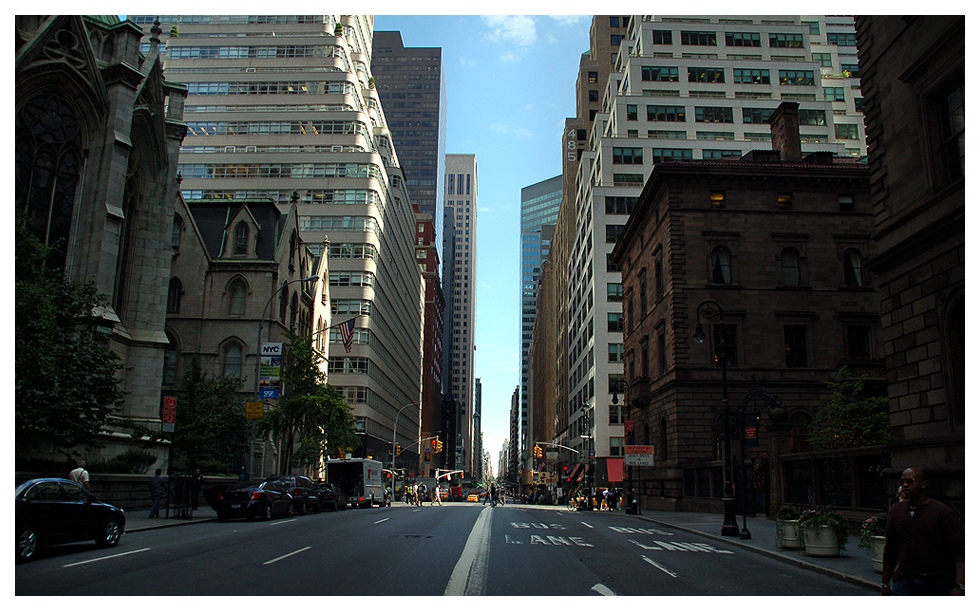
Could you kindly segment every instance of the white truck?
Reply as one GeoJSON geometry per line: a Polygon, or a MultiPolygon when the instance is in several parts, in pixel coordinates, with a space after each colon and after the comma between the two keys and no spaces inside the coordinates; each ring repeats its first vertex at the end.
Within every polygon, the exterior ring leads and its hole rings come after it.
{"type": "Polygon", "coordinates": [[[380,461],[369,459],[353,458],[355,459],[331,459],[326,462],[326,481],[338,486],[346,493],[351,506],[369,508],[376,505],[381,506],[390,504],[390,500],[386,499],[383,481],[383,466],[380,461]]]}

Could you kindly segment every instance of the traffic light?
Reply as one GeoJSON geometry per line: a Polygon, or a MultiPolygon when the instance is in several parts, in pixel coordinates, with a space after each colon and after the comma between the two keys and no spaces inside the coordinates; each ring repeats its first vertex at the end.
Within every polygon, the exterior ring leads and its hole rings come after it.
{"type": "Polygon", "coordinates": [[[396,456],[401,454],[402,450],[400,444],[396,444],[396,448],[395,452],[396,456]]]}
{"type": "Polygon", "coordinates": [[[437,439],[434,443],[434,452],[437,453],[441,453],[443,449],[443,443],[442,441],[437,439]]]}
{"type": "Polygon", "coordinates": [[[533,451],[533,456],[534,458],[539,459],[543,457],[543,453],[542,449],[538,446],[534,446],[533,451]]]}
{"type": "Polygon", "coordinates": [[[431,444],[432,448],[436,448],[437,444],[437,438],[435,438],[431,440],[431,444]]]}

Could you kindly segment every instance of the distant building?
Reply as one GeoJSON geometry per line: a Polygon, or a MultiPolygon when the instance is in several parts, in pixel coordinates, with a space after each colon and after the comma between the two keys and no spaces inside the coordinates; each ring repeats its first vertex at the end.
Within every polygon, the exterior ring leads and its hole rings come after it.
{"type": "Polygon", "coordinates": [[[444,445],[442,454],[432,454],[431,469],[447,467],[449,463],[447,457],[451,452],[448,433],[455,430],[454,422],[444,408],[442,387],[443,383],[443,334],[446,305],[439,274],[439,245],[436,241],[435,228],[432,215],[416,210],[416,261],[423,278],[425,295],[424,323],[420,349],[422,354],[422,390],[421,423],[422,437],[437,435],[444,445]]]}
{"type": "MultiPolygon", "coordinates": [[[[140,27],[112,16],[17,16],[15,22],[15,210],[25,213],[27,226],[46,243],[57,246],[56,254],[48,261],[74,280],[91,281],[110,302],[95,324],[111,331],[111,346],[126,366],[119,383],[126,397],[104,454],[108,458],[126,449],[128,426],[134,424],[159,430],[162,416],[161,389],[164,355],[168,342],[165,332],[168,280],[170,276],[174,203],[177,197],[177,152],[185,133],[182,113],[187,89],[165,79],[156,46],[146,54],[139,53],[140,27]]],[[[162,30],[157,24],[147,32],[151,40],[158,41],[162,30]]],[[[155,451],[163,462],[167,449],[157,445],[155,451]]]]}
{"type": "Polygon", "coordinates": [[[900,472],[910,466],[922,466],[929,474],[931,494],[962,510],[966,504],[965,443],[966,430],[965,269],[965,20],[964,16],[879,16],[857,17],[857,43],[861,58],[861,86],[865,103],[874,226],[878,255],[868,262],[879,286],[892,427],[890,486],[895,490],[900,472]]]}

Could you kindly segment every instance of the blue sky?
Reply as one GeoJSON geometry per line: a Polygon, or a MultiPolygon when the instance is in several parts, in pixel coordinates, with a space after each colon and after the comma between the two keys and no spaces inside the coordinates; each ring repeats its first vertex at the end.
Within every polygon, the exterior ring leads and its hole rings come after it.
{"type": "Polygon", "coordinates": [[[524,16],[430,15],[395,16],[375,15],[375,31],[400,30],[405,47],[442,47],[448,103],[447,153],[471,153],[477,156],[479,186],[477,239],[475,376],[482,380],[482,394],[484,446],[496,475],[498,454],[509,433],[510,398],[520,382],[520,285],[519,269],[520,189],[561,173],[561,135],[565,118],[575,115],[574,88],[581,54],[588,51],[589,15],[524,16]]]}

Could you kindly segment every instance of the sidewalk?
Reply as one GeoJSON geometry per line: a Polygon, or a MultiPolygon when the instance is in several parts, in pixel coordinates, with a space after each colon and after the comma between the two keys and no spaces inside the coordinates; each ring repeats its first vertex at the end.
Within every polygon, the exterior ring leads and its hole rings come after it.
{"type": "Polygon", "coordinates": [[[173,510],[168,513],[164,508],[160,508],[160,517],[151,519],[147,517],[150,511],[149,507],[142,509],[125,511],[126,521],[125,533],[129,533],[190,524],[217,520],[217,515],[207,504],[202,502],[199,509],[192,511],[190,517],[175,517],[173,510]]]}

